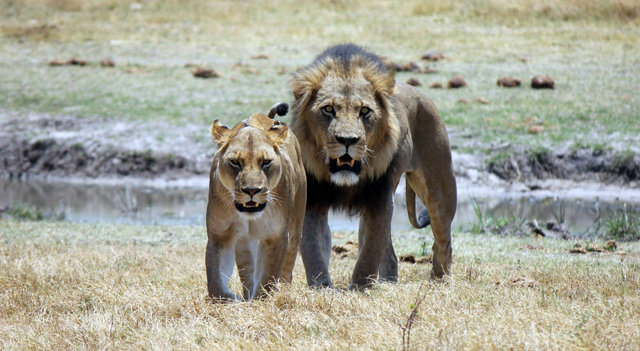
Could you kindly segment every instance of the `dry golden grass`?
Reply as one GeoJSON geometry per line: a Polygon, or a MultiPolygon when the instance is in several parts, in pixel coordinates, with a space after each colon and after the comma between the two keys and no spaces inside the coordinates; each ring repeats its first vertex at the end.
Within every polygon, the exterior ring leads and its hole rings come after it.
{"type": "MultiPolygon", "coordinates": [[[[166,227],[23,222],[2,221],[0,225],[0,349],[195,349],[202,348],[228,350],[337,349],[402,349],[402,330],[419,293],[426,296],[416,315],[411,334],[411,349],[504,349],[527,350],[556,349],[638,349],[640,337],[640,243],[621,244],[627,255],[605,254],[571,255],[565,252],[574,242],[508,238],[456,234],[454,241],[455,262],[451,279],[444,283],[424,282],[428,266],[401,264],[400,283],[378,285],[366,293],[344,292],[355,259],[333,257],[331,267],[338,290],[312,291],[305,286],[302,266],[298,261],[292,286],[283,286],[268,299],[249,303],[211,304],[206,297],[204,262],[205,230],[201,227],[166,227]]],[[[399,253],[420,254],[421,239],[418,231],[395,233],[396,246],[399,253]]],[[[354,237],[355,233],[340,233],[335,240],[341,242],[354,237]]]]}

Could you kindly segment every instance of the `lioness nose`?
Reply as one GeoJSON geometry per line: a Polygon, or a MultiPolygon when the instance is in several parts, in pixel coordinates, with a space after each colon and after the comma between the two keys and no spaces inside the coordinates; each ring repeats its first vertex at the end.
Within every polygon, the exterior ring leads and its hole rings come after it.
{"type": "Polygon", "coordinates": [[[242,190],[243,192],[248,194],[252,197],[256,194],[262,191],[264,189],[260,188],[243,188],[242,190]]]}
{"type": "Polygon", "coordinates": [[[355,144],[361,139],[357,137],[336,137],[336,140],[340,143],[348,147],[351,145],[355,144]]]}

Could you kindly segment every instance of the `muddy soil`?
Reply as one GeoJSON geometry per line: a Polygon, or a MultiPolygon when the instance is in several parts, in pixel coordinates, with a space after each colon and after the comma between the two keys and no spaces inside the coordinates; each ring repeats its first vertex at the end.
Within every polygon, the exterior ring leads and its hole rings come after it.
{"type": "MultiPolygon", "coordinates": [[[[181,126],[157,122],[131,122],[101,118],[52,117],[43,115],[14,116],[0,110],[0,178],[25,179],[31,177],[65,177],[110,179],[131,178],[172,180],[193,177],[206,179],[216,149],[209,133],[209,126],[186,123],[181,126]]],[[[542,181],[557,179],[583,182],[587,181],[636,189],[640,189],[640,157],[632,153],[622,153],[618,151],[594,149],[539,151],[528,150],[522,147],[511,147],[488,155],[468,154],[453,151],[454,170],[459,183],[472,186],[508,186],[519,184],[531,191],[540,190],[542,181]]],[[[452,145],[468,145],[472,141],[459,131],[451,130],[450,135],[452,145]]]]}
{"type": "Polygon", "coordinates": [[[208,134],[207,126],[185,126],[177,128],[171,125],[160,123],[134,123],[93,118],[31,116],[26,118],[10,118],[0,121],[0,177],[25,179],[31,176],[118,177],[148,178],[161,176],[169,179],[197,175],[203,175],[208,172],[215,149],[208,134]]]}
{"type": "Polygon", "coordinates": [[[486,162],[487,170],[502,179],[511,182],[516,181],[532,183],[531,187],[535,187],[535,181],[553,178],[577,181],[594,181],[608,184],[625,185],[632,187],[638,187],[640,179],[640,157],[633,153],[627,153],[616,151],[587,148],[576,150],[545,151],[517,150],[503,157],[486,162]]]}

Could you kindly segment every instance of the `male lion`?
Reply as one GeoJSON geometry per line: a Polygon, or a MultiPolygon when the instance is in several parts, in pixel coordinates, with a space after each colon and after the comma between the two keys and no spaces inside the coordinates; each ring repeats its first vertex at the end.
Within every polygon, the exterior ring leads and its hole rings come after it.
{"type": "Polygon", "coordinates": [[[411,223],[419,229],[431,223],[434,235],[432,277],[440,277],[449,273],[452,261],[451,224],[456,211],[457,193],[447,132],[432,101],[418,89],[394,80],[395,71],[384,64],[379,57],[353,44],[341,44],[328,48],[309,65],[296,71],[292,80],[294,99],[291,127],[301,144],[308,185],[307,207],[301,244],[301,252],[309,286],[328,286],[332,284],[328,269],[331,249],[331,235],[328,223],[328,209],[344,210],[351,215],[360,215],[359,240],[359,255],[352,275],[350,289],[366,287],[379,275],[382,280],[397,281],[397,260],[391,241],[390,226],[393,209],[393,196],[402,174],[406,173],[408,210],[411,223]],[[428,211],[421,214],[419,221],[415,217],[415,192],[426,206],[428,211]]]}
{"type": "MultiPolygon", "coordinates": [[[[210,129],[219,149],[214,158],[210,174],[209,198],[206,219],[208,238],[206,253],[206,265],[209,296],[214,299],[239,299],[227,286],[236,263],[243,286],[243,299],[248,300],[268,292],[281,276],[290,283],[302,231],[306,198],[306,179],[298,142],[287,126],[257,112],[231,129],[216,120],[210,129]]],[[[273,117],[276,105],[269,115],[273,117]]]]}

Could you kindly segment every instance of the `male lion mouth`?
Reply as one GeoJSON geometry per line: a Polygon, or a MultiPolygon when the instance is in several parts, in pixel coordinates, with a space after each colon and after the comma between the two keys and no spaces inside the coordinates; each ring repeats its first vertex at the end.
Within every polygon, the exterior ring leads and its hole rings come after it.
{"type": "Polygon", "coordinates": [[[342,171],[349,171],[354,173],[359,174],[361,170],[361,161],[353,159],[350,155],[344,154],[338,158],[330,160],[329,167],[331,173],[336,173],[342,171]]]}
{"type": "Polygon", "coordinates": [[[248,201],[248,202],[241,204],[237,202],[235,203],[236,209],[240,212],[259,212],[264,210],[266,206],[266,202],[259,204],[253,201],[248,201]]]}

